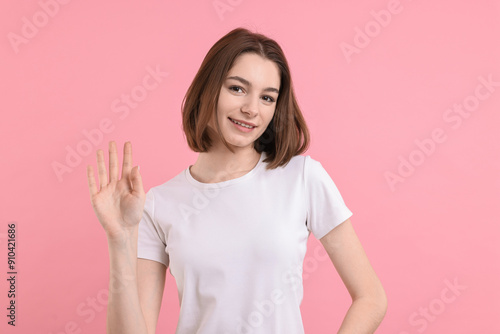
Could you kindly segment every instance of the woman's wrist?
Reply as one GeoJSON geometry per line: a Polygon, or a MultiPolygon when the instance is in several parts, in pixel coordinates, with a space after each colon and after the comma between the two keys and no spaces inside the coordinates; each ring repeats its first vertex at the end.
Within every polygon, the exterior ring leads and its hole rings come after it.
{"type": "Polygon", "coordinates": [[[113,245],[123,245],[127,244],[131,241],[133,241],[137,244],[138,232],[138,224],[130,228],[124,228],[120,230],[111,232],[107,232],[106,235],[108,242],[108,244],[113,245]]]}

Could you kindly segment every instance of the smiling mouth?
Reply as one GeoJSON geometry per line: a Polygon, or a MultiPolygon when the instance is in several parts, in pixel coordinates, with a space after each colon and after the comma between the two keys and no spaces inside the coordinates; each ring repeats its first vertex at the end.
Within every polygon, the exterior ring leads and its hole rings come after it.
{"type": "Polygon", "coordinates": [[[240,122],[234,120],[229,117],[228,117],[232,122],[241,126],[251,129],[255,128],[255,126],[251,126],[240,122]]]}

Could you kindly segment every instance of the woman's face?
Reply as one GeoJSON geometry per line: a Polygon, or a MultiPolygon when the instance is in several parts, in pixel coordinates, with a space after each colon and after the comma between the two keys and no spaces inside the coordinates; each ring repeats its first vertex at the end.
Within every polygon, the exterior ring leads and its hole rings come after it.
{"type": "MultiPolygon", "coordinates": [[[[244,53],[235,59],[233,66],[229,71],[220,91],[217,107],[217,117],[222,134],[227,142],[233,149],[251,147],[253,150],[253,143],[263,134],[274,115],[280,87],[280,74],[278,66],[273,62],[253,53],[244,53]],[[252,130],[236,124],[231,120],[236,120],[254,125],[252,130]]],[[[213,117],[209,125],[216,132],[213,117]]]]}

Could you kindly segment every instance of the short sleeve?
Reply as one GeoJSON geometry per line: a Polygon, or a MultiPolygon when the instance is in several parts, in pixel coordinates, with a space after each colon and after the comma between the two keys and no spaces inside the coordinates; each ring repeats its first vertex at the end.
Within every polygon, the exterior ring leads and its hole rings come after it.
{"type": "Polygon", "coordinates": [[[137,257],[139,258],[148,259],[163,263],[167,268],[169,264],[169,257],[167,252],[166,254],[166,247],[165,236],[160,227],[154,218],[154,214],[155,206],[153,189],[150,189],[146,194],[145,204],[142,218],[139,224],[138,235],[138,242],[137,257]]]}
{"type": "Polygon", "coordinates": [[[307,206],[307,219],[306,221],[307,229],[319,240],[335,227],[339,225],[353,215],[346,205],[336,185],[320,162],[312,159],[309,155],[305,157],[304,168],[305,189],[307,206]]]}

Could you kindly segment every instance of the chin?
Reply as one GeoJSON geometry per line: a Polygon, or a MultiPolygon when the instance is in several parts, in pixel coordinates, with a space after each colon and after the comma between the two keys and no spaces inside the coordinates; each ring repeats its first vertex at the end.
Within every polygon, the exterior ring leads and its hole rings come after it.
{"type": "Polygon", "coordinates": [[[252,146],[253,148],[254,141],[252,140],[241,140],[230,138],[228,139],[226,139],[226,140],[229,145],[230,146],[234,147],[243,148],[248,146],[252,146]]]}
{"type": "Polygon", "coordinates": [[[227,141],[229,145],[229,146],[233,147],[242,148],[250,146],[254,147],[253,146],[253,142],[247,142],[243,143],[241,142],[227,141]]]}

